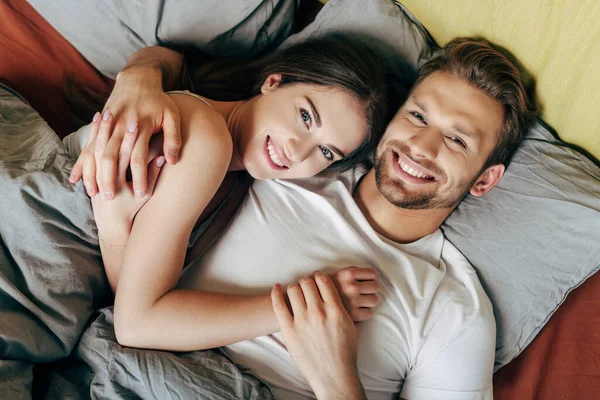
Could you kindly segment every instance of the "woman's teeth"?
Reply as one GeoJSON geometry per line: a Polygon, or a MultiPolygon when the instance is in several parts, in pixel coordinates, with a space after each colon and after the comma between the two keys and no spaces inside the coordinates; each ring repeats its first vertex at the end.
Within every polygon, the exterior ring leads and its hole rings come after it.
{"type": "Polygon", "coordinates": [[[432,177],[416,171],[409,166],[407,165],[399,159],[398,158],[398,163],[403,171],[410,175],[414,177],[425,179],[432,179],[432,177]]]}
{"type": "Polygon", "coordinates": [[[272,144],[270,138],[268,140],[267,146],[269,154],[270,157],[273,163],[280,167],[285,167],[285,165],[281,163],[275,152],[272,144]]]}

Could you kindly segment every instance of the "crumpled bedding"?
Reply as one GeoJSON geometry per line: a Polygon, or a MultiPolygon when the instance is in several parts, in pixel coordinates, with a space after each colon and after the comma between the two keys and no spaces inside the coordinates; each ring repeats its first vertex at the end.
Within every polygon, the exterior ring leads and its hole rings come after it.
{"type": "Polygon", "coordinates": [[[98,309],[109,304],[112,298],[102,265],[91,207],[82,184],[72,185],[67,180],[73,161],[66,153],[59,138],[33,109],[10,90],[0,86],[0,399],[5,399],[156,398],[268,399],[272,397],[268,387],[247,371],[241,370],[219,350],[188,353],[173,353],[124,348],[116,343],[112,321],[112,308],[98,309]]]}

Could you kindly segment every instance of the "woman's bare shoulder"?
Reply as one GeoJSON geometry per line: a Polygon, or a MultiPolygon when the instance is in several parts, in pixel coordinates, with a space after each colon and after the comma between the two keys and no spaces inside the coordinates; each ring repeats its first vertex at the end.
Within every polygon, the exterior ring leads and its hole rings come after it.
{"type": "Polygon", "coordinates": [[[232,145],[231,135],[224,119],[223,116],[202,100],[187,94],[177,93],[168,94],[172,97],[180,112],[180,123],[183,145],[189,142],[202,142],[209,141],[216,145],[224,146],[231,149],[232,145]]]}

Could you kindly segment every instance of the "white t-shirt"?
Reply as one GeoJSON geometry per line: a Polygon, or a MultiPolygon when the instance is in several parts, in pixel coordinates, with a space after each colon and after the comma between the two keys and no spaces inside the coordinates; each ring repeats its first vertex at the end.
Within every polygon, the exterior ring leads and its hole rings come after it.
{"type": "MultiPolygon", "coordinates": [[[[368,223],[352,197],[353,190],[364,170],[360,168],[343,174],[339,179],[314,178],[294,181],[272,180],[255,182],[234,220],[211,249],[185,270],[179,287],[243,294],[267,294],[274,283],[292,283],[318,269],[327,272],[353,265],[375,268],[379,273],[381,288],[380,303],[374,310],[374,316],[361,325],[358,360],[360,378],[369,399],[393,399],[399,394],[406,399],[492,399],[492,379],[495,343],[495,323],[491,305],[471,265],[439,231],[410,244],[398,244],[379,235],[368,223]]],[[[276,333],[227,346],[226,351],[235,362],[245,366],[270,385],[278,399],[299,399],[314,396],[308,384],[294,364],[280,334],[276,333]]]]}

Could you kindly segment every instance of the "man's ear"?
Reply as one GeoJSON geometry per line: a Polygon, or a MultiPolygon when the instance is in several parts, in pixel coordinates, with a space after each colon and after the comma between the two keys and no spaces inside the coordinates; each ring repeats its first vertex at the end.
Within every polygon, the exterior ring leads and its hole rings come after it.
{"type": "Polygon", "coordinates": [[[470,190],[470,194],[474,196],[482,196],[488,192],[499,182],[503,175],[505,171],[505,166],[502,164],[497,164],[487,168],[486,170],[482,172],[476,181],[473,185],[470,190]]]}
{"type": "Polygon", "coordinates": [[[264,94],[275,89],[279,86],[280,83],[282,78],[281,74],[270,74],[266,79],[260,91],[264,94]]]}

